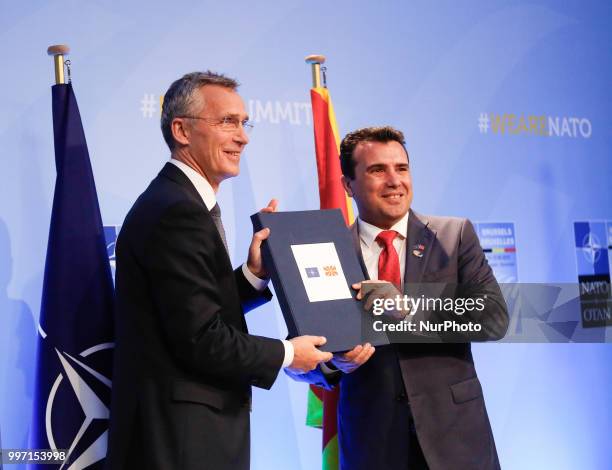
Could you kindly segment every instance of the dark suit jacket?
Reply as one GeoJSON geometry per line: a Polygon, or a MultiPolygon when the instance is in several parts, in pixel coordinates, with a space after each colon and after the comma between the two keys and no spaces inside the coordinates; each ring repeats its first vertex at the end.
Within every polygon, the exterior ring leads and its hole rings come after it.
{"type": "MultiPolygon", "coordinates": [[[[371,469],[408,470],[408,443],[410,416],[412,412],[418,439],[430,469],[492,470],[500,467],[479,381],[474,367],[470,342],[450,344],[396,344],[378,348],[370,360],[351,374],[341,374],[338,424],[341,467],[345,470],[371,469]]],[[[479,339],[498,339],[504,336],[508,323],[507,308],[497,283],[487,262],[472,225],[467,219],[424,216],[411,211],[408,224],[404,289],[407,294],[413,285],[420,282],[451,283],[468,286],[470,295],[487,295],[487,327],[479,339]],[[422,258],[412,255],[413,247],[419,244],[425,245],[422,258]]],[[[302,378],[329,389],[340,377],[323,374],[318,370],[302,378]]],[[[368,275],[361,255],[358,225],[351,227],[364,272],[368,275]]]]}
{"type": "Polygon", "coordinates": [[[249,413],[251,385],[270,389],[285,357],[282,341],[248,335],[243,313],[272,298],[269,290],[262,294],[254,290],[244,277],[240,268],[233,271],[225,248],[207,208],[188,178],[173,164],[167,163],[128,213],[117,242],[116,301],[116,342],[109,445],[106,467],[113,470],[141,468],[154,469],[246,469],[249,465],[249,413]]]}

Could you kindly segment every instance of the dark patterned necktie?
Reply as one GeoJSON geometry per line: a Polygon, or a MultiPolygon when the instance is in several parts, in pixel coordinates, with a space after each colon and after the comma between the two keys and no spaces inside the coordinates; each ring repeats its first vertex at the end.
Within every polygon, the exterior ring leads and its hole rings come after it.
{"type": "Polygon", "coordinates": [[[222,223],[221,216],[221,211],[217,202],[210,210],[210,214],[217,229],[220,235],[226,250],[229,254],[226,238],[225,231],[222,223]]]}

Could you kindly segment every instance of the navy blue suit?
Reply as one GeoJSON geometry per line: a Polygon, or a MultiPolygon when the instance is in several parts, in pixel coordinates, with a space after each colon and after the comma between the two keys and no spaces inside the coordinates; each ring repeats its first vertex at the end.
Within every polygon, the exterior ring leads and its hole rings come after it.
{"type": "Polygon", "coordinates": [[[248,283],[240,269],[233,270],[223,242],[207,208],[189,179],[174,164],[168,163],[136,202],[126,217],[117,245],[116,297],[116,343],[109,444],[106,468],[114,470],[143,468],[164,470],[205,469],[249,469],[249,414],[251,385],[270,389],[280,369],[285,355],[282,341],[249,335],[243,313],[271,298],[269,290],[259,293],[248,283]]]}

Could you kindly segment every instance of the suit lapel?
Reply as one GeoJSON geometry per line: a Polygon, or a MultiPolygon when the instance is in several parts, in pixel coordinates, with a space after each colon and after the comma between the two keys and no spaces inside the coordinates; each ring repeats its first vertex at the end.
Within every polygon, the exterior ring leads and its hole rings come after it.
{"type": "Polygon", "coordinates": [[[428,228],[428,222],[427,218],[410,210],[410,214],[408,220],[408,226],[406,238],[406,260],[404,282],[404,290],[405,294],[410,283],[420,283],[430,254],[432,246],[436,236],[436,232],[428,228]],[[414,253],[422,253],[421,257],[414,253]]]}
{"type": "Polygon", "coordinates": [[[209,211],[195,187],[183,171],[173,164],[168,161],[161,170],[159,175],[168,178],[186,189],[193,200],[199,202],[208,214],[209,211]]]}
{"type": "MultiPolygon", "coordinates": [[[[406,239],[406,259],[404,281],[404,292],[410,283],[420,283],[436,236],[436,231],[428,228],[428,221],[426,217],[410,210],[406,239]],[[424,255],[420,258],[412,253],[417,249],[424,255]],[[421,244],[424,248],[419,250],[421,244]]],[[[358,223],[357,220],[350,228],[355,249],[358,255],[359,262],[366,279],[370,279],[362,254],[358,223]]]]}
{"type": "MultiPolygon", "coordinates": [[[[173,181],[183,187],[192,200],[200,205],[207,215],[210,224],[215,225],[209,210],[194,185],[185,174],[184,172],[175,165],[169,162],[167,162],[160,172],[158,177],[165,177],[173,181]]],[[[227,263],[231,269],[231,259],[219,232],[215,226],[215,232],[217,235],[217,245],[223,247],[222,251],[225,255],[227,263]]]]}

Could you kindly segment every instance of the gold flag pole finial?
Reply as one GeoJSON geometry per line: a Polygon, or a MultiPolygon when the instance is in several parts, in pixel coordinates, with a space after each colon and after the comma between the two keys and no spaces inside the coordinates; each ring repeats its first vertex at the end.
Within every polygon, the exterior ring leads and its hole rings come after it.
{"type": "Polygon", "coordinates": [[[66,45],[53,45],[48,47],[47,52],[49,56],[54,56],[55,74],[55,78],[56,84],[65,84],[64,73],[64,55],[66,55],[70,52],[70,48],[66,45]]]}
{"type": "MultiPolygon", "coordinates": [[[[306,63],[311,64],[312,70],[313,88],[321,87],[321,64],[324,64],[326,59],[324,55],[312,54],[314,55],[308,55],[305,59],[306,63]]],[[[326,86],[325,82],[324,84],[325,88],[326,86]]]]}

